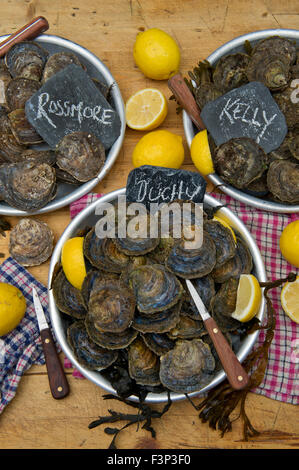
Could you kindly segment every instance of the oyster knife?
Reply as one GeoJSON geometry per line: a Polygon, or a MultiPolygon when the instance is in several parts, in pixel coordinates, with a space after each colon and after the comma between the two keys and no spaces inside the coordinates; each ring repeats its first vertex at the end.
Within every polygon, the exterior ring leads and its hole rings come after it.
{"type": "Polygon", "coordinates": [[[246,387],[249,382],[249,377],[225,338],[214,320],[209,314],[198,293],[191,281],[187,279],[186,282],[187,286],[195,304],[203,321],[216,350],[231,387],[236,390],[240,390],[246,387]]]}
{"type": "Polygon", "coordinates": [[[60,399],[68,395],[69,391],[69,387],[64,370],[60,361],[52,335],[48,324],[39,298],[35,288],[31,285],[33,299],[40,332],[43,350],[45,358],[49,382],[50,388],[53,398],[60,399]]]}

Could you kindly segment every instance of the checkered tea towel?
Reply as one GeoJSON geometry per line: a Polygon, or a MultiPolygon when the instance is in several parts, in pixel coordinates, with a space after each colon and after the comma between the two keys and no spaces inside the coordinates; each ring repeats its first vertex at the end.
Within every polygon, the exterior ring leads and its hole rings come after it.
{"type": "MultiPolygon", "coordinates": [[[[261,386],[251,391],[273,399],[294,404],[299,404],[299,325],[289,319],[281,307],[280,298],[281,287],[269,291],[269,296],[277,313],[277,319],[275,333],[270,349],[268,366],[261,386]]],[[[243,204],[224,194],[210,193],[213,197],[217,199],[220,205],[224,204],[243,221],[255,240],[258,246],[265,265],[268,281],[286,277],[289,272],[296,272],[296,268],[292,266],[282,257],[279,247],[279,238],[284,227],[294,220],[299,219],[299,214],[282,214],[262,211],[243,204]]],[[[101,194],[90,193],[71,204],[70,209],[72,218],[89,204],[99,198],[101,194]]],[[[264,333],[261,329],[255,348],[259,346],[264,341],[264,333]]]]}
{"type": "MultiPolygon", "coordinates": [[[[9,257],[0,266],[0,282],[10,283],[20,289],[26,299],[27,307],[25,315],[19,325],[11,332],[0,338],[0,415],[8,403],[13,399],[17,391],[18,385],[23,374],[30,368],[32,364],[37,364],[41,365],[45,364],[45,360],[42,348],[38,324],[34,307],[30,285],[33,284],[39,296],[48,323],[50,326],[50,320],[48,306],[47,288],[38,281],[22,266],[16,262],[13,258],[9,257]]],[[[56,342],[57,349],[60,353],[60,348],[56,342]]],[[[53,337],[55,337],[52,330],[53,337]]]]}

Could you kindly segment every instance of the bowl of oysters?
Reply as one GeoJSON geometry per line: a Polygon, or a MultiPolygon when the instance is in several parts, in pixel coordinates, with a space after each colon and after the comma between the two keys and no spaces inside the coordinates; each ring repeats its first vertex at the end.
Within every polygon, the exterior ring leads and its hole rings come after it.
{"type": "MultiPolygon", "coordinates": [[[[203,240],[199,248],[185,248],[182,238],[154,236],[132,237],[128,233],[119,235],[119,228],[122,224],[118,209],[120,198],[125,196],[126,192],[125,187],[106,195],[88,206],[73,219],[56,244],[50,263],[48,289],[51,322],[57,339],[66,355],[77,369],[88,379],[110,393],[137,402],[141,397],[148,402],[156,403],[167,402],[169,394],[174,401],[201,394],[214,387],[226,377],[216,352],[186,286],[186,279],[191,279],[206,306],[241,362],[247,357],[257,338],[258,330],[254,328],[263,318],[265,302],[263,297],[257,316],[245,324],[231,317],[236,305],[237,290],[241,274],[254,274],[260,282],[266,281],[264,264],[254,239],[239,218],[228,208],[220,207],[218,201],[210,195],[205,194],[203,205],[203,240]],[[62,249],[67,240],[77,236],[84,237],[83,246],[86,274],[80,290],[72,286],[66,277],[61,262],[62,249]],[[107,204],[115,208],[115,237],[105,236],[99,237],[98,228],[104,223],[102,207],[107,211],[107,204]]],[[[128,225],[132,219],[127,210],[126,221],[128,225]]]]}
{"type": "MultiPolygon", "coordinates": [[[[125,130],[124,103],[118,86],[110,71],[100,59],[83,47],[66,39],[53,35],[43,34],[35,40],[21,42],[12,46],[0,63],[1,94],[0,99],[0,213],[6,215],[40,214],[56,210],[67,205],[92,190],[108,173],[116,160],[123,141],[125,130]]],[[[0,40],[4,40],[8,36],[2,36],[0,40]]]]}
{"type": "MultiPolygon", "coordinates": [[[[207,127],[212,159],[215,171],[207,176],[210,181],[223,192],[244,203],[263,210],[285,213],[299,212],[299,99],[297,99],[299,72],[299,34],[298,30],[282,29],[273,29],[254,32],[235,38],[217,49],[205,60],[198,63],[194,70],[189,72],[189,86],[203,116],[203,110],[227,96],[228,107],[223,111],[230,123],[243,122],[243,132],[239,135],[240,127],[225,139],[216,141],[207,127]],[[285,130],[283,137],[277,144],[273,143],[277,132],[269,133],[270,150],[263,145],[260,138],[270,122],[265,111],[262,117],[267,121],[264,127],[257,117],[258,108],[251,109],[242,99],[241,90],[257,84],[265,90],[264,96],[273,103],[282,114],[285,130]],[[250,133],[254,126],[258,131],[256,139],[250,133]],[[232,98],[239,90],[240,94],[234,102],[232,98]],[[251,110],[253,114],[249,120],[251,110]]],[[[185,111],[183,115],[184,130],[189,147],[198,131],[185,111]]],[[[278,118],[273,114],[272,118],[278,118]]]]}

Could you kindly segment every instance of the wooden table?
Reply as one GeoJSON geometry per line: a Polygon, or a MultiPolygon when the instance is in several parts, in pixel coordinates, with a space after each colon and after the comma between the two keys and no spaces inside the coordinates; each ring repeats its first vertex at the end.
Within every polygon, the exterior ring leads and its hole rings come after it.
{"type": "MultiPolygon", "coordinates": [[[[0,34],[12,33],[35,16],[42,15],[48,19],[50,26],[49,32],[73,40],[93,52],[108,66],[118,83],[125,101],[134,92],[142,88],[152,86],[159,88],[169,98],[171,94],[165,82],[158,82],[145,78],[135,66],[132,52],[136,34],[150,27],[158,27],[171,34],[177,41],[181,50],[181,70],[184,76],[200,60],[205,58],[215,49],[228,40],[251,31],[272,28],[299,28],[299,0],[204,0],[200,1],[158,0],[153,1],[133,0],[126,1],[80,0],[2,0],[0,12],[0,34]]],[[[49,390],[45,366],[33,366],[22,378],[16,396],[0,416],[0,449],[20,448],[25,449],[106,449],[112,438],[104,434],[102,427],[89,430],[87,425],[100,415],[106,415],[109,406],[125,412],[131,412],[126,405],[104,401],[102,397],[104,391],[89,381],[73,378],[71,369],[67,371],[71,391],[68,397],[60,401],[54,401],[49,390]]],[[[234,423],[232,431],[221,438],[218,432],[201,423],[197,413],[187,401],[176,403],[156,426],[157,438],[152,440],[148,432],[131,427],[119,437],[118,445],[124,449],[142,448],[159,449],[207,449],[211,448],[230,449],[292,449],[299,448],[298,408],[250,392],[246,408],[252,423],[263,434],[247,442],[242,442],[242,428],[240,420],[234,423]]],[[[128,172],[132,169],[131,157],[134,146],[143,134],[127,129],[124,143],[116,163],[107,177],[96,187],[97,191],[106,193],[125,186],[128,172]]],[[[53,230],[57,241],[70,220],[69,209],[65,208],[38,218],[47,222],[53,230]]],[[[176,114],[176,104],[170,100],[168,116],[161,127],[183,136],[182,116],[176,114]]],[[[38,279],[46,285],[49,262],[29,270],[38,279]]],[[[194,170],[185,139],[185,159],[183,168],[194,170]]],[[[0,238],[0,251],[8,255],[7,239],[0,238]]],[[[18,219],[11,216],[10,221],[14,226],[18,219]]]]}

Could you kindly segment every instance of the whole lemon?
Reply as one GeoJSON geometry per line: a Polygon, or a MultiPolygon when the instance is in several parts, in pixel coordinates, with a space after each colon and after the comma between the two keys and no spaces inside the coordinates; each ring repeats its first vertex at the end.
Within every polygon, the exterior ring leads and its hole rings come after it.
{"type": "Polygon", "coordinates": [[[184,149],[182,141],[182,137],[166,130],[158,130],[147,133],[143,136],[136,145],[134,149],[132,159],[134,167],[138,167],[144,165],[151,165],[179,169],[184,160],[184,149]]]}
{"type": "Polygon", "coordinates": [[[25,298],[20,290],[16,287],[12,285],[7,283],[1,282],[0,285],[0,336],[6,335],[18,326],[25,314],[26,310],[26,302],[25,298]]]}
{"type": "Polygon", "coordinates": [[[280,239],[280,249],[283,256],[289,263],[298,268],[299,268],[299,220],[289,223],[283,230],[280,239]]]}
{"type": "Polygon", "coordinates": [[[134,59],[136,64],[146,77],[157,80],[166,80],[178,72],[180,63],[180,50],[175,40],[167,33],[157,28],[152,28],[142,32],[138,33],[135,42],[133,52],[134,59]]]}
{"type": "Polygon", "coordinates": [[[77,289],[81,289],[82,284],[84,279],[86,275],[86,269],[83,251],[83,247],[84,237],[74,237],[67,240],[63,246],[62,250],[61,259],[62,267],[65,275],[68,281],[77,289]]]}

